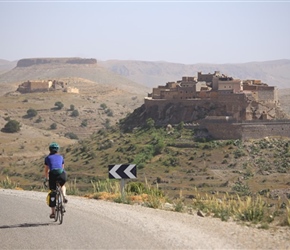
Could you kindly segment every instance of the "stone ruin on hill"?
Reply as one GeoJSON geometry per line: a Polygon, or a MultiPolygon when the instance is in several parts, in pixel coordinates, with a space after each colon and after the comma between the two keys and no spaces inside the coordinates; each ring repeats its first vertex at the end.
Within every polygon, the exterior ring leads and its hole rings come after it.
{"type": "Polygon", "coordinates": [[[79,91],[78,89],[73,87],[69,87],[68,84],[63,82],[64,81],[50,80],[43,80],[41,81],[28,81],[24,82],[18,86],[17,91],[21,93],[26,93],[45,92],[59,90],[70,93],[79,93],[79,91]]]}

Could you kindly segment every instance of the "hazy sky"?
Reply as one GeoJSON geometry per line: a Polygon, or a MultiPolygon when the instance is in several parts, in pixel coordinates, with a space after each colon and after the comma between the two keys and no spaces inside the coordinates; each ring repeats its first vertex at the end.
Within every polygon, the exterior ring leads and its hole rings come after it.
{"type": "Polygon", "coordinates": [[[172,1],[108,1],[26,1],[0,0],[0,59],[12,61],[24,58],[47,57],[74,57],[95,58],[99,60],[109,60],[113,59],[124,60],[163,61],[188,64],[201,63],[237,63],[283,59],[290,59],[290,1],[172,1]]]}

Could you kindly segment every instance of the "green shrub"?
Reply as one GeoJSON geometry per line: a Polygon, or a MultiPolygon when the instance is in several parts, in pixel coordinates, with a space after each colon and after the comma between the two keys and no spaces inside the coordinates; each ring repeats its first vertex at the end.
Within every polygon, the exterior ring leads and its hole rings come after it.
{"type": "Polygon", "coordinates": [[[79,114],[78,110],[73,110],[71,114],[72,117],[76,117],[80,115],[79,114]]]}
{"type": "Polygon", "coordinates": [[[165,144],[163,140],[158,140],[158,142],[153,146],[154,150],[154,153],[152,154],[156,155],[161,154],[164,148],[165,148],[165,144]]]}
{"type": "Polygon", "coordinates": [[[58,110],[62,109],[64,105],[62,102],[58,101],[54,103],[56,104],[55,105],[58,110]]]}
{"type": "Polygon", "coordinates": [[[11,120],[7,122],[4,127],[4,132],[10,133],[14,133],[20,131],[20,128],[21,126],[19,122],[15,120],[11,120]]]}
{"type": "Polygon", "coordinates": [[[146,188],[145,187],[143,183],[139,182],[131,182],[127,184],[126,189],[127,192],[137,194],[141,194],[145,193],[146,188]]]}
{"type": "Polygon", "coordinates": [[[146,121],[146,128],[150,129],[153,128],[154,128],[155,124],[155,122],[152,118],[148,118],[146,121]]]}
{"type": "Polygon", "coordinates": [[[106,129],[109,129],[110,127],[110,120],[108,119],[106,119],[104,125],[106,129]]]}
{"type": "Polygon", "coordinates": [[[113,115],[113,111],[111,109],[107,109],[106,111],[105,109],[105,113],[108,114],[106,115],[112,117],[113,115]]]}
{"type": "Polygon", "coordinates": [[[108,106],[104,103],[103,102],[100,106],[101,108],[105,110],[107,107],[108,106]]]}
{"type": "Polygon", "coordinates": [[[245,154],[242,149],[238,149],[233,152],[234,154],[234,158],[237,159],[243,156],[245,156],[245,154]]]}
{"type": "Polygon", "coordinates": [[[27,117],[30,117],[28,118],[33,117],[37,116],[38,112],[34,109],[31,108],[27,110],[27,117]]]}
{"type": "Polygon", "coordinates": [[[64,135],[64,136],[71,139],[76,139],[77,141],[78,137],[78,136],[72,132],[69,132],[64,135]]]}
{"type": "Polygon", "coordinates": [[[178,124],[177,128],[179,131],[183,129],[184,127],[184,122],[182,121],[178,124]]]}
{"type": "Polygon", "coordinates": [[[50,130],[51,129],[53,130],[57,128],[57,124],[56,123],[52,123],[50,126],[50,130]]]}
{"type": "Polygon", "coordinates": [[[87,119],[86,119],[82,121],[81,126],[82,127],[87,127],[88,121],[87,123],[87,119]]]}

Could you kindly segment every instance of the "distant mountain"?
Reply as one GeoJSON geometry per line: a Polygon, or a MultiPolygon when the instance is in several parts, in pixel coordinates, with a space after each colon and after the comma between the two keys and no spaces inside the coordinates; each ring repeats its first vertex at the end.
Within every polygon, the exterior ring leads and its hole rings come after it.
{"type": "Polygon", "coordinates": [[[13,61],[13,62],[1,59],[0,60],[0,74],[4,73],[5,72],[10,70],[16,66],[17,62],[18,61],[13,61]]]}
{"type": "MultiPolygon", "coordinates": [[[[290,88],[290,60],[286,59],[282,59],[280,60],[257,62],[252,62],[236,64],[190,64],[192,65],[164,62],[139,61],[117,60],[98,61],[97,65],[106,69],[109,71],[127,78],[134,82],[144,85],[150,88],[165,84],[170,81],[175,81],[179,80],[184,76],[196,76],[197,72],[201,71],[204,73],[212,73],[215,71],[219,71],[224,74],[237,78],[244,79],[259,79],[271,86],[276,86],[281,89],[290,88]]],[[[17,61],[12,62],[0,59],[0,82],[7,81],[8,76],[1,76],[1,74],[16,67],[17,61]]],[[[27,75],[27,78],[34,75],[27,75]]],[[[43,73],[41,71],[40,77],[43,73]]]]}
{"type": "Polygon", "coordinates": [[[113,72],[126,77],[135,82],[151,87],[156,87],[159,85],[165,85],[166,82],[181,80],[182,76],[196,76],[197,72],[201,71],[204,73],[214,73],[214,71],[219,71],[224,74],[244,80],[245,79],[256,79],[261,80],[271,86],[276,86],[281,89],[286,88],[290,88],[290,60],[280,60],[260,62],[253,62],[238,64],[195,64],[189,65],[173,63],[163,62],[133,61],[112,60],[104,61],[99,61],[98,64],[113,72]]]}

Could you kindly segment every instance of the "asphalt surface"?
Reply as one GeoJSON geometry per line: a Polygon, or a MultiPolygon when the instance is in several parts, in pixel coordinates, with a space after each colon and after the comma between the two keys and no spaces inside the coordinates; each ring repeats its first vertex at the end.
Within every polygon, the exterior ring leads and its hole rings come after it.
{"type": "Polygon", "coordinates": [[[89,211],[84,208],[89,200],[85,199],[74,201],[72,197],[66,207],[66,211],[62,225],[49,218],[50,208],[46,205],[45,200],[46,194],[42,193],[35,195],[35,192],[13,191],[11,194],[9,190],[0,190],[0,249],[155,249],[166,248],[161,242],[152,241],[152,235],[136,231],[120,221],[113,221],[106,217],[91,210],[89,211]],[[75,207],[74,203],[79,203],[75,207]]]}

